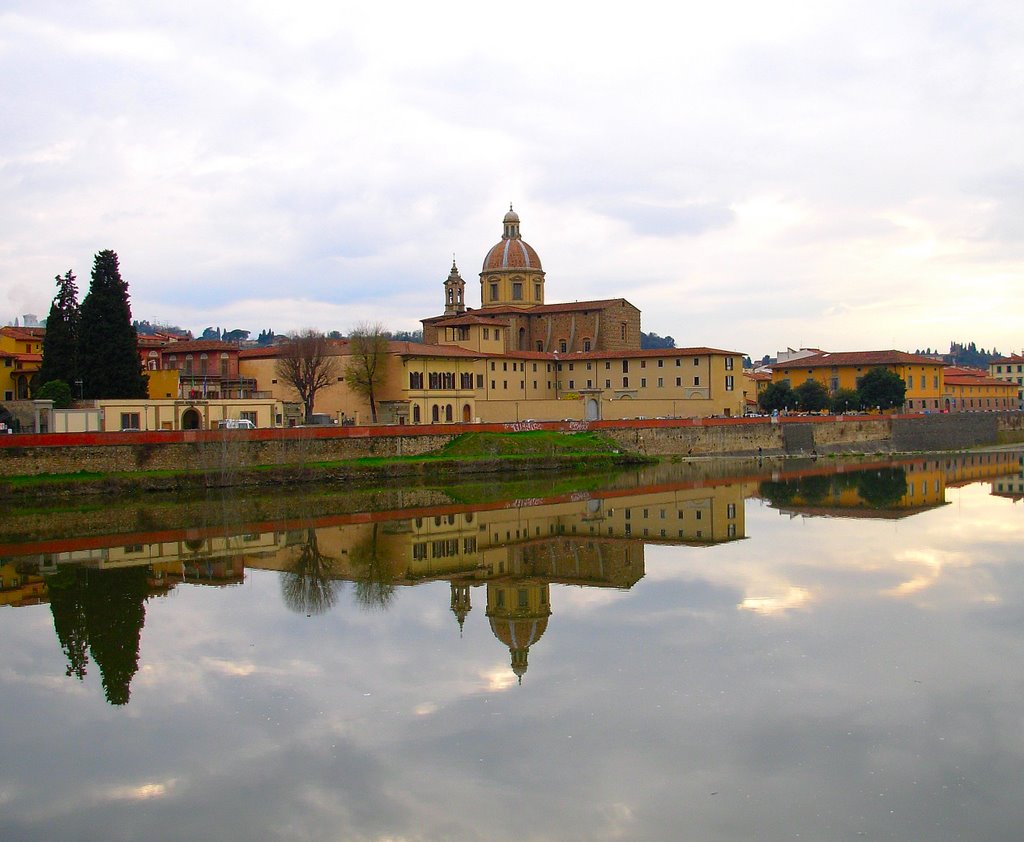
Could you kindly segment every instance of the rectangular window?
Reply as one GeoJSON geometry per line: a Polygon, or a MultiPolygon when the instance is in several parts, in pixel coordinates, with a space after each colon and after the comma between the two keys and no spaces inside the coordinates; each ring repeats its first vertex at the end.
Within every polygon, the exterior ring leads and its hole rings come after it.
{"type": "Polygon", "coordinates": [[[489,340],[490,338],[490,329],[484,326],[483,331],[483,339],[485,340],[489,340]]]}
{"type": "Polygon", "coordinates": [[[410,372],[409,379],[410,377],[410,389],[418,390],[423,388],[423,372],[410,372]]]}
{"type": "Polygon", "coordinates": [[[480,389],[484,388],[484,375],[480,374],[476,374],[476,388],[480,389]]]}
{"type": "Polygon", "coordinates": [[[430,372],[428,375],[428,387],[431,389],[441,389],[441,382],[440,373],[436,372],[430,372]]]}
{"type": "Polygon", "coordinates": [[[642,369],[646,368],[646,360],[641,360],[640,363],[641,370],[642,369]]]}
{"type": "Polygon", "coordinates": [[[500,340],[501,336],[501,331],[499,328],[495,328],[494,331],[494,339],[496,340],[500,340]]]}
{"type": "Polygon", "coordinates": [[[498,285],[495,283],[490,283],[490,300],[494,301],[498,300],[498,285]]]}
{"type": "Polygon", "coordinates": [[[693,361],[694,365],[695,366],[699,366],[700,361],[699,357],[695,357],[693,361]]]}
{"type": "Polygon", "coordinates": [[[255,426],[257,425],[257,411],[246,411],[244,410],[239,413],[240,420],[244,420],[249,421],[255,426]]]}
{"type": "Polygon", "coordinates": [[[675,377],[675,383],[676,387],[681,387],[681,377],[677,377],[676,379],[675,377]]]}
{"type": "Polygon", "coordinates": [[[624,376],[622,379],[622,387],[624,388],[628,388],[629,384],[629,380],[628,376],[624,376]]]}
{"type": "Polygon", "coordinates": [[[512,286],[512,296],[513,300],[523,300],[523,286],[521,282],[514,282],[512,286]]]}
{"type": "Polygon", "coordinates": [[[735,518],[736,514],[736,507],[735,503],[728,503],[727,506],[727,518],[731,519],[735,518]]]}
{"type": "Polygon", "coordinates": [[[662,388],[664,384],[664,379],[661,377],[659,377],[657,382],[658,388],[662,388]]]}
{"type": "Polygon", "coordinates": [[[140,430],[140,414],[136,412],[125,412],[120,414],[121,426],[121,430],[140,430]]]}
{"type": "Polygon", "coordinates": [[[726,375],[726,391],[734,391],[734,377],[731,375],[726,375]]]}
{"type": "Polygon", "coordinates": [[[574,389],[574,380],[570,379],[568,382],[568,387],[570,390],[574,389]]]}
{"type": "Polygon", "coordinates": [[[734,366],[734,357],[725,357],[725,370],[733,370],[734,366]]]}
{"type": "Polygon", "coordinates": [[[700,377],[698,376],[694,376],[693,381],[693,385],[696,386],[700,386],[700,377]]]}
{"type": "Polygon", "coordinates": [[[534,297],[535,301],[539,302],[542,300],[541,289],[541,285],[538,283],[534,283],[534,297]]]}
{"type": "Polygon", "coordinates": [[[473,373],[464,373],[460,374],[461,388],[464,389],[473,389],[473,373]]]}
{"type": "Polygon", "coordinates": [[[620,328],[620,336],[621,340],[626,340],[626,323],[621,323],[620,328]]]}
{"type": "Polygon", "coordinates": [[[605,382],[605,388],[607,389],[611,388],[610,385],[610,380],[606,379],[605,382]]]}
{"type": "Polygon", "coordinates": [[[641,378],[640,384],[642,388],[646,388],[647,384],[647,379],[645,378],[641,378]]]}

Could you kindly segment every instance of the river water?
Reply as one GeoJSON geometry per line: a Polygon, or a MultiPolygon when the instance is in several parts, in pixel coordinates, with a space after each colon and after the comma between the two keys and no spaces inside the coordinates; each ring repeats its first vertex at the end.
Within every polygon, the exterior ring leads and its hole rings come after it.
{"type": "Polygon", "coordinates": [[[831,460],[664,465],[612,476],[537,478],[519,483],[211,496],[200,500],[144,500],[10,510],[0,533],[0,839],[354,839],[358,840],[1021,839],[1024,826],[1024,536],[1022,455],[1000,452],[838,464],[831,460]]]}

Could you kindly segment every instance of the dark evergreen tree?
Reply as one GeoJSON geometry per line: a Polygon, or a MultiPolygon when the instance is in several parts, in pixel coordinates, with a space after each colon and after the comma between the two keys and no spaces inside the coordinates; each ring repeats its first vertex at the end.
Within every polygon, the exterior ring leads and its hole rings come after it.
{"type": "Polygon", "coordinates": [[[796,399],[798,408],[805,412],[817,412],[829,406],[829,396],[825,387],[816,380],[810,379],[793,389],[793,394],[796,399]]]}
{"type": "Polygon", "coordinates": [[[42,384],[58,380],[73,386],[78,376],[77,354],[80,311],[77,297],[78,293],[75,274],[69,269],[64,276],[55,276],[57,291],[50,308],[43,342],[41,367],[38,376],[38,382],[42,384]]]}
{"type": "Polygon", "coordinates": [[[89,293],[83,301],[80,310],[78,357],[79,375],[83,382],[83,395],[87,398],[147,398],[147,379],[143,373],[137,347],[137,335],[132,323],[127,283],[121,279],[116,252],[105,250],[96,254],[89,293]]]}

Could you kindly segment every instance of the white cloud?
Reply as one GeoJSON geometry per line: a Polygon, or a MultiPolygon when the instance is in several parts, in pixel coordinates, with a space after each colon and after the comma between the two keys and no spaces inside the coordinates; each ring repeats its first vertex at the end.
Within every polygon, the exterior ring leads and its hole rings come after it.
{"type": "Polygon", "coordinates": [[[318,321],[325,330],[382,318],[398,330],[440,310],[440,287],[453,251],[471,288],[481,257],[500,234],[500,218],[511,199],[523,218],[523,234],[544,260],[551,301],[624,295],[643,310],[645,328],[677,340],[760,353],[799,343],[839,349],[938,346],[957,338],[1017,350],[1024,235],[1018,186],[1022,176],[1020,95],[1022,14],[1016,5],[991,0],[971,5],[747,3],[679,9],[650,4],[581,15],[572,9],[521,3],[518,14],[470,3],[403,8],[400,27],[391,8],[314,2],[231,4],[194,14],[123,3],[13,4],[0,20],[0,67],[9,83],[0,95],[7,126],[0,149],[0,321],[48,309],[55,275],[74,267],[84,291],[95,251],[117,249],[138,317],[201,329],[209,324],[286,332],[318,321]]]}

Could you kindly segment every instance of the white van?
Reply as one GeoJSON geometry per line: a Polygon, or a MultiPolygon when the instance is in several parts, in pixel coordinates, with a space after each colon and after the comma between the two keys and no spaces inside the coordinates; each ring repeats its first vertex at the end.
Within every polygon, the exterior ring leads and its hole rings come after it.
{"type": "Polygon", "coordinates": [[[251,420],[245,419],[227,419],[218,421],[217,426],[220,429],[255,429],[256,425],[251,420]]]}

